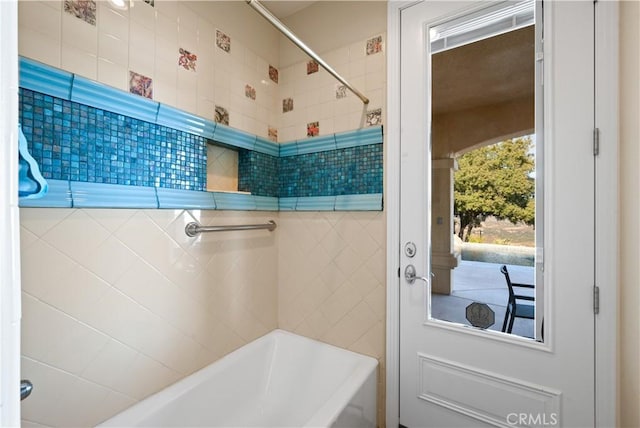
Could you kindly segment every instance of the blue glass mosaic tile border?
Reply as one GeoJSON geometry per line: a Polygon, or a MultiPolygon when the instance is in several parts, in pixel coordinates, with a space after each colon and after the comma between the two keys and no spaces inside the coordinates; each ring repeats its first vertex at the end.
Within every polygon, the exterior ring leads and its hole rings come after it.
{"type": "Polygon", "coordinates": [[[206,139],[189,133],[43,94],[20,88],[19,93],[19,117],[30,151],[40,166],[42,174],[46,179],[52,179],[139,186],[150,186],[189,190],[204,190],[206,185],[206,139]]]}
{"type": "Polygon", "coordinates": [[[362,194],[377,194],[383,192],[383,145],[379,143],[341,149],[284,157],[280,158],[278,197],[304,197],[327,196],[362,194]]]}
{"type": "Polygon", "coordinates": [[[244,150],[242,149],[238,151],[238,190],[250,192],[253,194],[261,196],[279,196],[279,161],[278,157],[250,150],[244,150]]]}
{"type": "Polygon", "coordinates": [[[21,88],[100,109],[179,130],[217,141],[229,146],[250,149],[273,155],[277,154],[279,148],[278,144],[230,127],[146,98],[116,89],[111,87],[21,56],[19,60],[20,77],[19,84],[21,88]]]}
{"type": "Polygon", "coordinates": [[[21,206],[61,206],[112,207],[144,207],[222,209],[379,210],[382,206],[382,130],[380,126],[279,144],[141,97],[136,96],[25,58],[20,58],[20,117],[29,146],[51,186],[49,195],[37,202],[21,202],[21,206]],[[206,150],[207,138],[239,149],[240,190],[252,191],[252,195],[220,193],[217,199],[209,198],[204,190],[206,186],[206,150]]]}

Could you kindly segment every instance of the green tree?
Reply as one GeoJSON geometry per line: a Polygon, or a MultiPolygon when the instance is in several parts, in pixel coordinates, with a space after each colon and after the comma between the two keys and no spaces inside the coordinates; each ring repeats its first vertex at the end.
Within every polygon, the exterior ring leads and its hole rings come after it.
{"type": "Polygon", "coordinates": [[[508,220],[515,224],[522,222],[533,226],[535,219],[535,184],[532,174],[534,170],[534,159],[531,150],[532,143],[528,136],[504,141],[493,145],[480,148],[462,155],[458,160],[459,169],[454,173],[454,210],[460,221],[459,237],[467,242],[473,228],[480,225],[487,217],[492,215],[501,220],[508,220]]]}

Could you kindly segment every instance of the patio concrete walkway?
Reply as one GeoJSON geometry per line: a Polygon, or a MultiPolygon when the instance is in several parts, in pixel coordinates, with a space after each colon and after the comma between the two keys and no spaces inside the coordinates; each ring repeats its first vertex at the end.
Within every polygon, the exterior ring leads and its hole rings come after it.
{"type": "MultiPolygon", "coordinates": [[[[453,271],[453,283],[451,296],[434,294],[432,298],[432,316],[438,319],[470,325],[466,318],[466,307],[473,302],[487,303],[495,313],[495,323],[488,329],[501,331],[508,299],[508,291],[504,277],[500,271],[501,264],[470,261],[461,261],[460,265],[453,271]]],[[[534,267],[507,265],[512,282],[533,284],[534,280],[534,267]]],[[[516,318],[512,333],[518,335],[532,338],[534,334],[534,320],[516,318]]],[[[524,292],[530,290],[520,290],[524,292]]]]}

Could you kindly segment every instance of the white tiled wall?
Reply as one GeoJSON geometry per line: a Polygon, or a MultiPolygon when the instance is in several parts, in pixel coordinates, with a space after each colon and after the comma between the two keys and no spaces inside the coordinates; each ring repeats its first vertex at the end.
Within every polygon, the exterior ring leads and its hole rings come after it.
{"type": "Polygon", "coordinates": [[[98,422],[274,328],[279,327],[380,359],[380,421],[384,419],[385,222],[384,212],[254,213],[217,211],[21,209],[22,277],[23,281],[22,374],[35,384],[38,392],[22,403],[24,421],[53,426],[87,426],[98,422]],[[275,218],[279,226],[274,235],[261,231],[203,235],[197,239],[185,236],[184,225],[195,218],[206,224],[260,222],[275,218]],[[80,406],[81,412],[69,411],[80,406]]]}
{"type": "MultiPolygon", "coordinates": [[[[303,213],[281,212],[279,216],[279,286],[278,310],[280,327],[342,347],[373,356],[380,361],[378,392],[378,423],[382,428],[385,423],[385,332],[386,218],[384,212],[333,212],[303,213]]],[[[321,135],[353,130],[366,125],[366,111],[382,109],[382,124],[386,116],[386,55],[385,10],[370,2],[319,2],[285,20],[296,33],[306,35],[305,41],[312,46],[319,45],[325,47],[317,53],[348,81],[371,100],[367,107],[350,91],[346,98],[336,99],[337,81],[321,68],[316,74],[306,75],[306,59],[300,60],[296,47],[289,43],[281,44],[281,58],[298,58],[291,64],[282,64],[279,111],[281,115],[279,137],[283,141],[306,138],[306,123],[318,121],[321,135]],[[336,17],[343,21],[382,23],[378,31],[365,25],[341,26],[340,33],[326,34],[323,28],[335,28],[336,17]],[[382,52],[366,55],[367,40],[382,36],[382,52]],[[294,98],[294,109],[288,113],[281,112],[283,98],[294,98]]]]}
{"type": "Polygon", "coordinates": [[[307,123],[319,121],[320,135],[324,135],[353,130],[367,125],[365,118],[367,111],[382,109],[383,122],[385,116],[386,60],[384,44],[384,33],[376,33],[367,38],[318,55],[325,60],[343,77],[371,101],[365,106],[360,99],[348,90],[345,98],[337,99],[336,94],[337,87],[341,85],[337,80],[322,68],[317,72],[307,76],[307,61],[298,62],[281,70],[283,78],[279,90],[280,101],[279,110],[281,114],[279,135],[283,142],[307,137],[307,123]],[[367,39],[383,36],[383,51],[367,56],[366,51],[367,39]],[[291,98],[295,101],[293,110],[285,113],[282,109],[282,99],[291,98]]]}
{"type": "Polygon", "coordinates": [[[378,393],[378,419],[380,426],[384,426],[385,332],[386,290],[385,286],[386,264],[386,221],[384,212],[280,212],[279,217],[278,240],[278,319],[279,327],[338,346],[375,357],[380,361],[378,393]]]}
{"type": "Polygon", "coordinates": [[[110,210],[26,209],[21,210],[21,243],[23,304],[22,345],[22,374],[35,384],[35,392],[22,405],[22,417],[27,422],[53,426],[92,426],[150,394],[219,358],[234,349],[277,327],[277,257],[276,236],[263,231],[210,234],[191,239],[184,234],[185,223],[197,219],[204,224],[264,222],[273,216],[258,213],[167,210],[110,210]]]}

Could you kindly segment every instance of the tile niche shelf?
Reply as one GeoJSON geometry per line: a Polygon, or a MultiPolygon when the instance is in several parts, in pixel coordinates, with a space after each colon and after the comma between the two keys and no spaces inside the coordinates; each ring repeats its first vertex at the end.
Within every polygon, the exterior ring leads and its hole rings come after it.
{"type": "MultiPolygon", "coordinates": [[[[20,88],[100,109],[199,136],[232,148],[250,150],[278,158],[288,157],[383,143],[382,126],[372,127],[318,137],[277,144],[271,141],[139,96],[125,92],[62,70],[20,57],[20,88]]],[[[48,192],[44,197],[37,199],[20,199],[20,207],[128,208],[166,208],[234,210],[289,211],[382,210],[381,185],[379,193],[289,197],[261,196],[244,193],[212,192],[117,184],[111,184],[47,178],[48,192]]],[[[381,180],[382,171],[378,171],[381,180]]]]}

